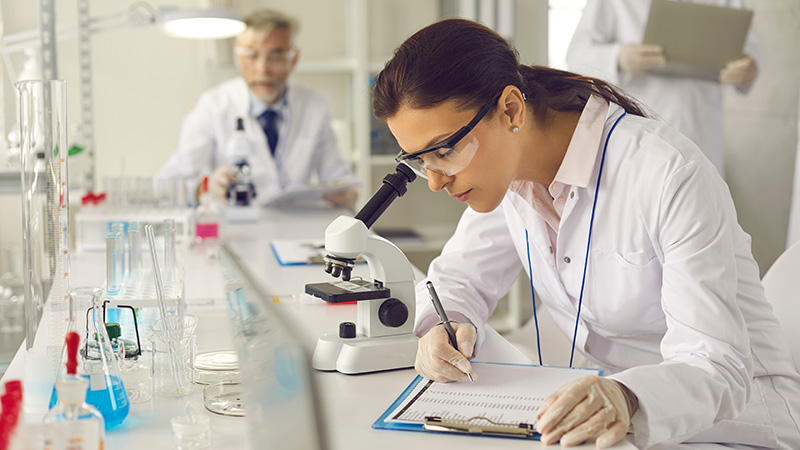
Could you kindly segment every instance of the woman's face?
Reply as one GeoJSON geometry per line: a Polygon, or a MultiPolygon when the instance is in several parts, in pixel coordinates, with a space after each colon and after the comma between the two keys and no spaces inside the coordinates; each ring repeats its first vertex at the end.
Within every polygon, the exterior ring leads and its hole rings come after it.
{"type": "MultiPolygon", "coordinates": [[[[476,212],[490,212],[499,206],[516,174],[519,153],[515,147],[511,131],[502,123],[504,115],[496,113],[496,108],[480,121],[465,139],[473,139],[477,141],[478,147],[469,163],[462,169],[451,175],[427,171],[429,188],[434,192],[444,190],[459,201],[467,203],[476,212]]],[[[412,109],[404,106],[393,116],[387,119],[387,124],[403,150],[408,153],[413,153],[430,147],[445,140],[471,121],[479,110],[457,110],[455,102],[449,101],[432,108],[422,109],[412,109]]]]}

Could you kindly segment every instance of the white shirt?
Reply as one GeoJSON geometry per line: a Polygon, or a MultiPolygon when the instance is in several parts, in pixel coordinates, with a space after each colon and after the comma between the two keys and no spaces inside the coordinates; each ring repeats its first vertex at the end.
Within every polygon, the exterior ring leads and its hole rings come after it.
{"type": "MultiPolygon", "coordinates": [[[[794,367],[787,342],[763,294],[748,235],[739,226],[728,188],[696,145],[675,130],[659,122],[628,114],[620,120],[608,144],[598,197],[576,345],[592,364],[626,385],[639,398],[639,409],[632,418],[636,445],[641,448],[688,441],[740,443],[785,448],[800,448],[800,429],[793,418],[800,418],[800,377],[794,367]]],[[[571,339],[576,320],[592,206],[602,150],[611,126],[624,111],[593,96],[587,103],[556,179],[549,188],[530,182],[515,182],[498,208],[486,214],[467,209],[441,255],[430,265],[429,274],[449,315],[461,315],[481,328],[522,267],[533,277],[534,288],[558,327],[571,339]],[[529,243],[532,274],[528,269],[529,243]],[[555,207],[563,197],[563,208],[555,207]]],[[[417,334],[424,332],[435,315],[422,282],[417,288],[417,334]]]]}
{"type": "Polygon", "coordinates": [[[224,153],[226,144],[236,129],[237,118],[243,118],[245,132],[255,147],[255,155],[249,159],[257,194],[257,200],[262,202],[288,188],[307,185],[316,181],[353,180],[353,175],[349,164],[340,153],[332,127],[327,103],[320,93],[298,82],[290,81],[285,94],[285,104],[280,106],[279,137],[274,158],[269,148],[265,133],[256,119],[267,106],[255,102],[249,87],[240,76],[221,84],[203,93],[194,108],[183,121],[177,150],[155,176],[162,178],[178,177],[197,179],[223,165],[233,166],[234,161],[224,153]]]}
{"type": "MultiPolygon", "coordinates": [[[[695,142],[724,177],[724,139],[722,85],[716,82],[682,77],[669,77],[643,73],[634,75],[619,70],[618,65],[620,48],[627,44],[641,44],[650,8],[650,0],[589,0],[568,49],[567,60],[570,70],[604,79],[622,88],[657,113],[659,117],[695,142]]],[[[743,50],[758,62],[759,52],[755,34],[752,25],[743,50]]],[[[741,8],[743,3],[739,0],[689,0],[699,3],[741,8]]],[[[749,88],[737,91],[747,92],[749,88]]]]}

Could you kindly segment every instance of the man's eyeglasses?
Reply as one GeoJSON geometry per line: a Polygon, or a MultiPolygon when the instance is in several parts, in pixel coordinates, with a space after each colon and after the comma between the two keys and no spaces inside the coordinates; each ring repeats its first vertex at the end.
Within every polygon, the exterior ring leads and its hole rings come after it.
{"type": "Polygon", "coordinates": [[[235,54],[241,58],[245,63],[253,64],[264,57],[266,65],[274,69],[288,69],[290,63],[294,58],[296,51],[295,47],[288,49],[278,49],[265,53],[248,47],[236,46],[234,49],[235,54]]]}
{"type": "Polygon", "coordinates": [[[397,162],[406,164],[420,176],[427,179],[429,171],[448,176],[452,176],[465,168],[472,160],[479,146],[478,139],[470,133],[487,113],[496,105],[498,97],[484,106],[468,124],[440,143],[428,148],[412,153],[400,152],[395,158],[397,162]]]}

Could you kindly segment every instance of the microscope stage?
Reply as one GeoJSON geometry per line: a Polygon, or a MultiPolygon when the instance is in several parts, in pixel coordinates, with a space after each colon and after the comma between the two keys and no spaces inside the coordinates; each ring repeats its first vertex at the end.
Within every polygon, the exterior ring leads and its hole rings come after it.
{"type": "Polygon", "coordinates": [[[348,281],[338,281],[330,283],[323,283],[307,284],[305,290],[306,293],[320,298],[329,303],[335,303],[368,300],[386,298],[390,297],[390,290],[386,288],[365,280],[356,279],[348,281]]]}

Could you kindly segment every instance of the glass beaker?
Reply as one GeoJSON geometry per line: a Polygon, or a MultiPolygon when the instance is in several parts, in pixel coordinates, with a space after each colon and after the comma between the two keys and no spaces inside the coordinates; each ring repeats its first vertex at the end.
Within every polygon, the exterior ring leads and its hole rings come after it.
{"type": "Polygon", "coordinates": [[[195,331],[198,320],[196,316],[186,315],[175,315],[154,321],[151,327],[153,334],[149,337],[152,348],[152,374],[153,392],[164,396],[182,396],[190,393],[192,389],[194,360],[196,352],[195,339],[195,331]]]}
{"type": "Polygon", "coordinates": [[[23,234],[23,267],[25,318],[24,399],[26,412],[33,413],[43,412],[35,405],[45,405],[53,387],[66,332],[68,308],[67,303],[69,279],[69,206],[67,160],[66,82],[62,80],[28,80],[14,83],[19,95],[20,148],[23,234]]]}

